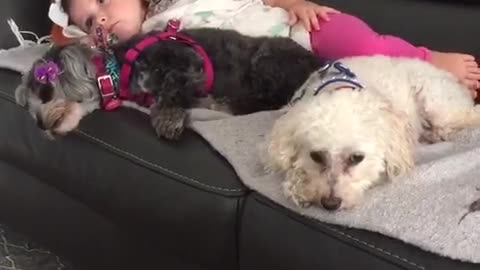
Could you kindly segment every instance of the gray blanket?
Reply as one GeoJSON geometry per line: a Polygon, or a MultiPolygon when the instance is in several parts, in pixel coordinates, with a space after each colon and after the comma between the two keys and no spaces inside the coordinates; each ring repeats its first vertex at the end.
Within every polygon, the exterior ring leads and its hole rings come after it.
{"type": "Polygon", "coordinates": [[[22,73],[24,73],[28,71],[34,62],[44,54],[50,45],[46,44],[39,44],[39,45],[19,47],[14,48],[7,50],[0,50],[0,68],[8,69],[22,73]]]}
{"type": "MultiPolygon", "coordinates": [[[[279,111],[262,112],[250,115],[233,117],[200,109],[192,110],[192,119],[191,127],[202,136],[220,153],[230,162],[245,185],[295,212],[314,218],[320,221],[378,232],[401,240],[441,255],[460,260],[480,263],[480,210],[480,187],[480,130],[468,130],[459,135],[454,141],[425,146],[418,148],[417,166],[412,174],[397,181],[371,190],[364,203],[354,210],[335,213],[330,213],[318,208],[301,209],[296,207],[282,195],[280,185],[281,175],[266,174],[259,159],[265,136],[271,128],[275,120],[283,112],[279,111]]],[[[38,49],[24,48],[21,59],[7,52],[0,53],[0,66],[23,72],[38,56],[38,49]]]]}

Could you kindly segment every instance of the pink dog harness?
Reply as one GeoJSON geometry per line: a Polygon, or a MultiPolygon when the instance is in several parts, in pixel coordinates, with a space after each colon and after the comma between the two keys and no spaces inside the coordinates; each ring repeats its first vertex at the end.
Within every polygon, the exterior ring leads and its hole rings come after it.
{"type": "Polygon", "coordinates": [[[152,36],[147,37],[126,52],[125,56],[125,60],[120,70],[120,76],[119,89],[118,94],[115,90],[114,83],[110,74],[106,72],[104,60],[94,58],[93,62],[97,67],[97,78],[99,90],[102,98],[101,105],[103,109],[108,111],[116,109],[122,105],[122,101],[132,101],[144,107],[150,107],[155,101],[154,97],[147,93],[133,94],[128,90],[133,69],[133,65],[143,51],[149,47],[159,42],[167,40],[174,40],[190,46],[204,59],[204,70],[206,77],[205,86],[202,95],[208,95],[212,90],[214,79],[214,71],[212,63],[208,55],[203,48],[190,38],[178,32],[180,25],[180,21],[176,20],[170,20],[167,27],[167,31],[158,33],[152,36]]]}

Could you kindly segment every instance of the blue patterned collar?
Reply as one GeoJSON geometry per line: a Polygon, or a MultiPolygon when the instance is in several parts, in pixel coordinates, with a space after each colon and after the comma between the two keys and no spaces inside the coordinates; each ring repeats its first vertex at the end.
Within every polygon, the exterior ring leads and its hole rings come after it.
{"type": "Polygon", "coordinates": [[[353,90],[359,90],[365,88],[359,81],[354,73],[340,62],[334,61],[326,64],[317,71],[316,70],[316,74],[320,79],[317,86],[314,88],[305,87],[296,93],[293,97],[291,103],[295,103],[304,98],[310,91],[312,96],[316,96],[320,91],[328,87],[333,87],[334,90],[339,89],[350,88],[353,90]]]}

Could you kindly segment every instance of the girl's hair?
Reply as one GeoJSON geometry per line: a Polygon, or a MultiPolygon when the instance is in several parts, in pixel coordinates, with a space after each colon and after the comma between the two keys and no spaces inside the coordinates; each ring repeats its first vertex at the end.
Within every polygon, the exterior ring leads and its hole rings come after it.
{"type": "Polygon", "coordinates": [[[69,12],[70,4],[70,0],[61,0],[60,3],[60,5],[63,11],[68,14],[69,12]]]}

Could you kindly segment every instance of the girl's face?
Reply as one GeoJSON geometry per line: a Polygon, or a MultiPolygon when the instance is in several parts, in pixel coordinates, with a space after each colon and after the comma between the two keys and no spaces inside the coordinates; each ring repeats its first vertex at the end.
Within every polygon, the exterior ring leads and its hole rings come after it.
{"type": "Polygon", "coordinates": [[[117,35],[120,41],[123,41],[128,39],[141,31],[141,27],[145,17],[145,9],[142,0],[72,0],[68,13],[71,21],[87,33],[94,34],[96,27],[102,25],[109,32],[117,35]]]}

